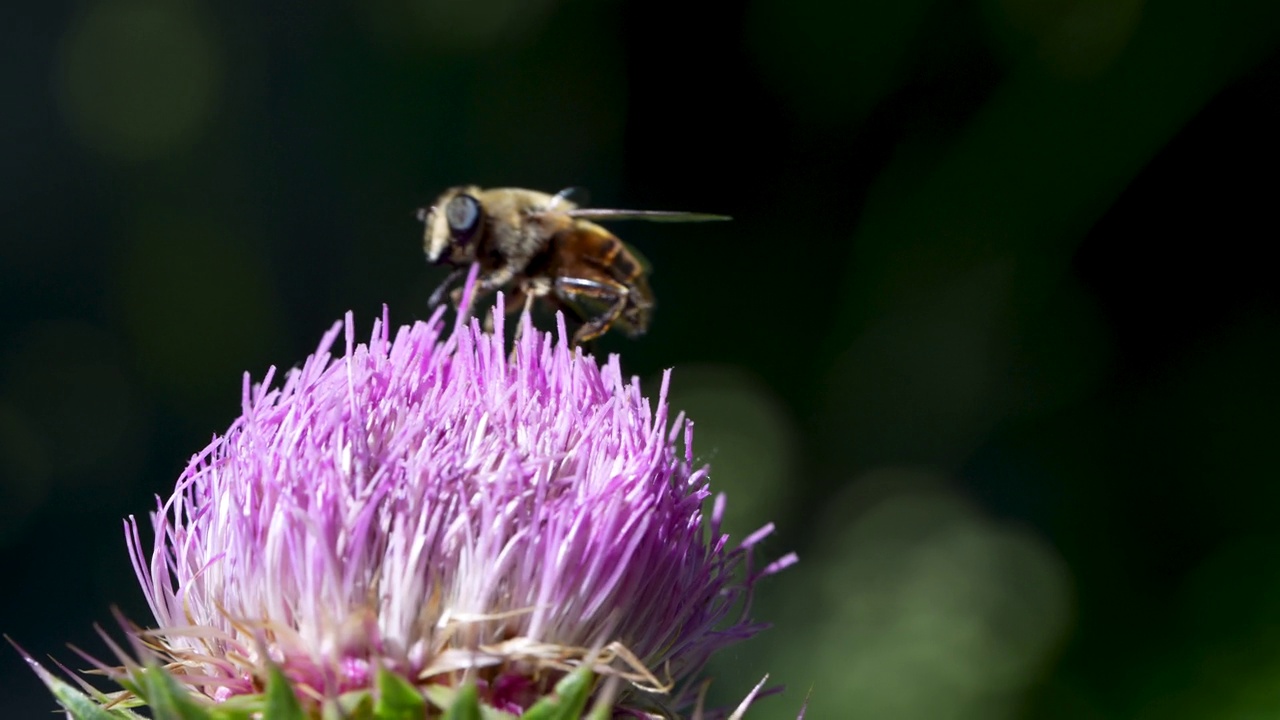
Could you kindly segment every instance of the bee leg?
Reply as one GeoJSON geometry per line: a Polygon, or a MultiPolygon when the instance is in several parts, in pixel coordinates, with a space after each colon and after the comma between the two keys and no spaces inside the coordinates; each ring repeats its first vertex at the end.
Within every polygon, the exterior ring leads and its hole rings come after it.
{"type": "Polygon", "coordinates": [[[463,295],[465,291],[465,287],[459,287],[450,292],[450,298],[451,302],[456,309],[459,321],[467,321],[471,316],[471,310],[474,305],[479,294],[479,287],[473,293],[467,306],[463,307],[462,303],[463,295]]]}
{"type": "Polygon", "coordinates": [[[462,305],[463,296],[466,290],[466,286],[456,288],[450,293],[450,297],[460,316],[466,318],[470,317],[474,306],[479,298],[492,292],[506,284],[514,277],[514,272],[504,267],[492,272],[487,276],[481,278],[475,287],[468,304],[464,309],[462,305]]]}
{"type": "MultiPolygon", "coordinates": [[[[535,297],[534,293],[524,293],[522,306],[520,312],[519,321],[516,327],[515,336],[515,340],[519,340],[521,336],[524,325],[525,318],[530,316],[535,297]]],[[[513,312],[515,308],[511,308],[508,312],[513,312]]]]}
{"type": "Polygon", "coordinates": [[[580,299],[587,298],[610,304],[609,308],[597,317],[587,320],[574,334],[572,341],[574,345],[581,345],[602,336],[625,310],[629,296],[629,291],[626,286],[611,281],[569,277],[557,277],[555,283],[556,293],[566,302],[572,305],[580,305],[580,299]]]}
{"type": "MultiPolygon", "coordinates": [[[[522,335],[525,323],[525,319],[529,316],[535,296],[532,292],[525,292],[523,299],[523,308],[516,324],[511,347],[510,355],[510,359],[514,361],[518,345],[522,335]]],[[[509,315],[513,311],[513,302],[508,301],[507,306],[507,311],[509,315]]],[[[517,299],[513,296],[513,300],[517,299]]]]}
{"type": "MultiPolygon", "coordinates": [[[[551,315],[561,314],[565,320],[566,339],[575,337],[577,333],[587,322],[582,309],[567,301],[569,294],[556,291],[553,284],[547,284],[552,290],[546,295],[540,295],[551,315]]],[[[580,343],[584,353],[592,354],[595,346],[594,342],[580,343]]]]}
{"type": "MultiPolygon", "coordinates": [[[[521,288],[514,288],[509,296],[504,297],[504,306],[503,311],[507,316],[512,314],[522,307],[527,311],[532,302],[532,296],[521,288]]],[[[485,315],[483,322],[483,327],[485,331],[491,333],[493,330],[494,322],[493,313],[485,315]]],[[[521,326],[517,324],[516,336],[518,339],[521,326]]]]}
{"type": "Polygon", "coordinates": [[[449,274],[431,294],[428,300],[428,307],[433,309],[442,302],[450,286],[456,282],[459,277],[464,273],[465,268],[456,268],[449,274]]]}

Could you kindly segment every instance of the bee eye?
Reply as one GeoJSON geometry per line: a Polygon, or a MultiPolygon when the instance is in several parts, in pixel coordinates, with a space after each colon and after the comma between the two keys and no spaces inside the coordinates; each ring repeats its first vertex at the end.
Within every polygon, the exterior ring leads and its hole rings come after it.
{"type": "Polygon", "coordinates": [[[461,243],[467,243],[471,240],[479,226],[480,210],[478,201],[470,195],[460,194],[450,200],[445,209],[446,217],[451,233],[455,240],[461,243]]]}

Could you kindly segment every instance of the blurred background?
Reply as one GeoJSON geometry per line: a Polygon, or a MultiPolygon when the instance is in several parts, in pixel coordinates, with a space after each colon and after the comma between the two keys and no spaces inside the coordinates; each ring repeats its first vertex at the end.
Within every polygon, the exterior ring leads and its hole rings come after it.
{"type": "MultiPolygon", "coordinates": [[[[365,333],[386,302],[395,322],[419,320],[443,271],[423,265],[417,209],[450,184],[589,187],[593,205],[730,213],[732,224],[614,228],[653,262],[658,308],[648,337],[603,342],[648,383],[674,366],[674,403],[697,421],[697,448],[726,493],[735,535],[777,522],[763,559],[796,550],[802,562],[764,584],[753,613],[776,627],[720,657],[713,669],[715,701],[733,704],[767,671],[787,692],[760,702],[750,718],[792,718],[810,692],[810,718],[1246,718],[1280,716],[1280,298],[1271,261],[1280,145],[1280,5],[1268,0],[901,0],[765,0],[699,4],[660,0],[316,0],[306,3],[170,0],[11,3],[0,11],[6,108],[0,118],[0,578],[0,628],[35,654],[74,663],[66,641],[103,652],[92,623],[111,625],[110,606],[149,621],[124,549],[120,518],[147,512],[193,454],[237,415],[243,372],[296,364],[347,309],[365,333]]],[[[0,647],[0,716],[45,718],[54,703],[14,653],[0,647]]]]}

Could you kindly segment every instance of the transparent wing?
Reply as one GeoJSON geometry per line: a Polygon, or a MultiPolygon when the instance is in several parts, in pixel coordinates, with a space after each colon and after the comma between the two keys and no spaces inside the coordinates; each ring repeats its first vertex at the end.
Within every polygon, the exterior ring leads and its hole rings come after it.
{"type": "Polygon", "coordinates": [[[657,222],[693,222],[726,221],[732,219],[728,216],[713,214],[667,211],[628,210],[592,208],[576,208],[567,213],[571,217],[597,221],[630,220],[641,220],[657,222]]]}
{"type": "Polygon", "coordinates": [[[620,241],[640,265],[642,272],[647,275],[653,273],[653,268],[652,264],[647,257],[640,252],[636,247],[631,244],[624,241],[620,241]]]}

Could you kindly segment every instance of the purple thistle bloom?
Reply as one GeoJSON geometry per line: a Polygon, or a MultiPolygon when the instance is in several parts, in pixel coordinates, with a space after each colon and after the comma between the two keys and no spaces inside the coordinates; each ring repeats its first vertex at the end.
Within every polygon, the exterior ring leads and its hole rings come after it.
{"type": "Polygon", "coordinates": [[[422,686],[474,679],[488,705],[517,713],[549,690],[564,671],[586,661],[626,682],[617,707],[687,709],[694,702],[696,676],[711,654],[760,630],[746,615],[756,580],[795,562],[791,554],[763,569],[752,569],[751,548],[773,529],[770,525],[735,546],[721,533],[722,495],[706,519],[707,470],[693,467],[690,423],[666,416],[667,375],[653,409],[634,378],[627,382],[614,355],[604,364],[567,346],[562,319],[557,340],[531,327],[526,316],[513,355],[504,346],[500,311],[491,335],[474,320],[445,334],[440,316],[390,333],[385,311],[367,345],[355,343],[352,316],[326,333],[317,351],[273,389],[271,370],[260,386],[245,380],[241,418],[190,461],[173,494],[152,516],[156,544],[148,558],[135,519],[125,522],[130,555],[159,628],[146,634],[183,683],[217,701],[260,692],[266,664],[279,664],[306,704],[368,687],[380,667],[422,686]],[[346,354],[334,358],[330,349],[345,329],[346,354]]]}

